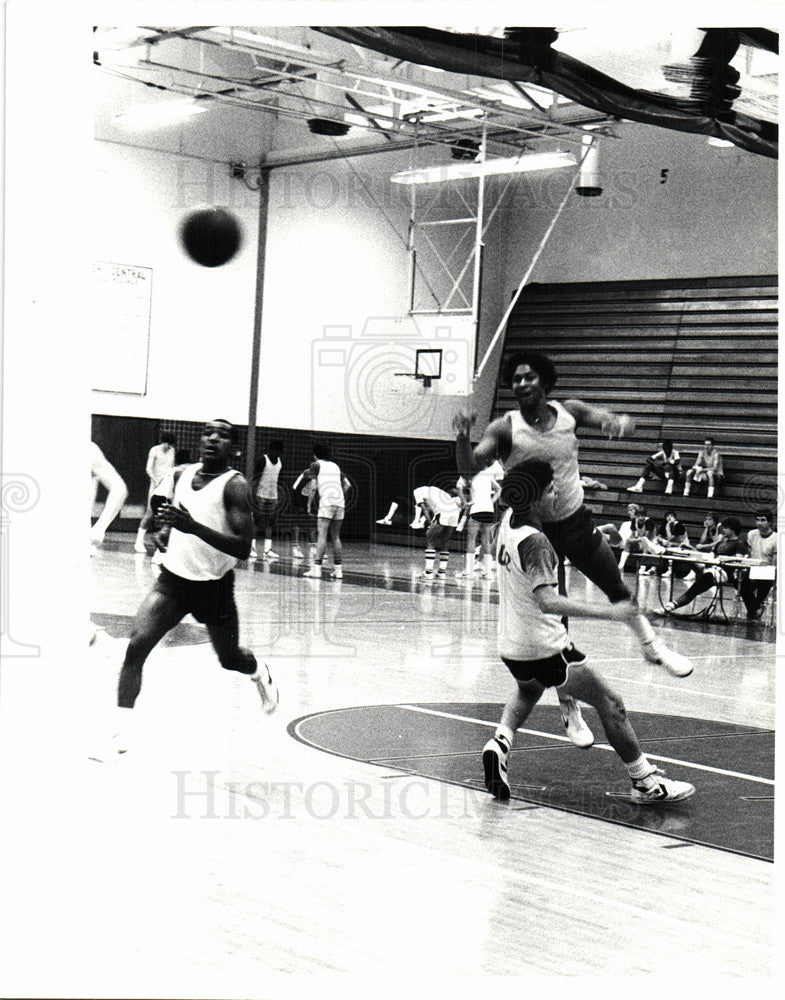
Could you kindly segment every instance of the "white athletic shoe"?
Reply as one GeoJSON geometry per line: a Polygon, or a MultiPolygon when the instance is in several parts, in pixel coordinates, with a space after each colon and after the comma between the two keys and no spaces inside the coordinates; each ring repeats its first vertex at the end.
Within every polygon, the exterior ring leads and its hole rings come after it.
{"type": "Polygon", "coordinates": [[[497,800],[508,800],[510,796],[510,788],[507,776],[508,751],[493,737],[485,746],[483,750],[483,762],[486,788],[497,800]]]}
{"type": "Polygon", "coordinates": [[[636,484],[627,488],[627,492],[639,493],[643,493],[643,486],[636,483],[636,484]]]}
{"type": "Polygon", "coordinates": [[[303,575],[305,578],[320,579],[322,578],[322,570],[321,566],[314,565],[311,569],[307,570],[303,575]]]}
{"type": "Polygon", "coordinates": [[[292,549],[292,558],[297,559],[304,559],[304,554],[300,547],[295,544],[292,549]]]}
{"type": "Polygon", "coordinates": [[[670,601],[664,604],[664,610],[667,612],[673,612],[676,608],[676,602],[670,601]]]}
{"type": "Polygon", "coordinates": [[[143,542],[139,542],[134,544],[134,553],[139,554],[146,554],[147,550],[143,542]]]}
{"type": "Polygon", "coordinates": [[[669,672],[678,677],[685,677],[693,672],[693,664],[688,658],[668,648],[661,639],[656,638],[650,642],[643,645],[644,654],[647,660],[665,667],[669,672]]]}
{"type": "Polygon", "coordinates": [[[666,778],[660,770],[656,770],[648,777],[655,776],[656,784],[652,787],[645,787],[642,782],[634,781],[630,796],[632,802],[637,804],[644,805],[664,803],[681,801],[691,797],[695,792],[695,787],[689,783],[666,778]]]}
{"type": "Polygon", "coordinates": [[[343,576],[342,566],[335,566],[331,572],[331,576],[333,579],[342,580],[343,576]]]}
{"type": "Polygon", "coordinates": [[[410,523],[410,528],[416,530],[417,530],[425,526],[425,519],[416,519],[410,523]]]}
{"type": "Polygon", "coordinates": [[[385,518],[383,518],[376,521],[376,524],[381,525],[387,525],[387,526],[391,525],[392,521],[385,518]]]}
{"type": "Polygon", "coordinates": [[[250,679],[256,686],[259,693],[262,705],[262,711],[268,715],[274,713],[278,706],[279,700],[279,693],[275,683],[266,664],[262,663],[258,665],[258,670],[263,672],[262,676],[250,679]]]}
{"type": "Polygon", "coordinates": [[[573,698],[559,699],[559,707],[566,732],[572,743],[579,748],[589,748],[594,742],[594,734],[583,719],[579,706],[573,698]]]}
{"type": "Polygon", "coordinates": [[[696,575],[695,571],[690,571],[684,578],[684,584],[690,584],[696,581],[696,575]]]}
{"type": "Polygon", "coordinates": [[[431,571],[424,570],[416,574],[416,579],[420,579],[424,582],[429,582],[433,581],[434,577],[434,573],[431,571]]]}
{"type": "Polygon", "coordinates": [[[271,550],[267,550],[263,555],[264,559],[273,561],[279,559],[280,557],[278,553],[271,550]]]}

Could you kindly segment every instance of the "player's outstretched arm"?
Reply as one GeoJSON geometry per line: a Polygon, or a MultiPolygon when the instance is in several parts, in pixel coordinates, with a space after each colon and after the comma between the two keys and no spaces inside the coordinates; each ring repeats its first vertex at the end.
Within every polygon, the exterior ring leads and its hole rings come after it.
{"type": "Polygon", "coordinates": [[[563,616],[591,618],[623,622],[629,622],[635,619],[640,610],[631,602],[625,601],[614,604],[582,601],[560,595],[552,585],[542,585],[534,589],[533,593],[540,610],[547,614],[553,614],[563,616]]]}
{"type": "Polygon", "coordinates": [[[469,480],[477,472],[486,468],[497,459],[504,461],[509,455],[511,447],[509,424],[504,418],[497,419],[489,424],[478,444],[473,449],[471,443],[471,431],[476,419],[476,414],[461,410],[453,420],[453,427],[456,434],[456,462],[459,474],[469,480]]]}
{"type": "Polygon", "coordinates": [[[616,414],[605,408],[594,406],[577,399],[565,400],[562,404],[575,419],[577,425],[598,428],[610,438],[619,438],[633,434],[636,426],[634,418],[626,414],[616,414]]]}

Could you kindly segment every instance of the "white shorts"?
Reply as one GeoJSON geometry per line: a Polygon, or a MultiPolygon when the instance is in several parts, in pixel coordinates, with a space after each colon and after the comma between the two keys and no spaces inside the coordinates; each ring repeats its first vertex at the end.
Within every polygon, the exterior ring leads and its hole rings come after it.
{"type": "Polygon", "coordinates": [[[343,520],[345,509],[343,505],[330,504],[320,505],[318,511],[317,517],[335,521],[343,520]]]}

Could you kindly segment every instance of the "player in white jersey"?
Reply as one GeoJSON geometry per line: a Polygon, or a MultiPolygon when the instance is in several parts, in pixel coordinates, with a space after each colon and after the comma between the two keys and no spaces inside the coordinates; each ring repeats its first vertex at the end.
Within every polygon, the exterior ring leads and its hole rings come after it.
{"type": "Polygon", "coordinates": [[[331,458],[329,446],[323,442],[316,442],[313,447],[314,461],[307,471],[306,476],[315,483],[319,502],[317,514],[317,547],[313,566],[303,574],[307,577],[320,579],[322,575],[322,563],[329,543],[332,550],[334,567],[332,573],[334,579],[343,579],[342,548],[340,533],[345,511],[345,494],[350,488],[350,484],[339,467],[331,458]]]}
{"type": "Polygon", "coordinates": [[[549,464],[535,459],[518,464],[507,471],[502,486],[502,503],[509,507],[502,520],[497,541],[500,598],[499,653],[516,681],[493,738],[484,746],[483,759],[486,788],[498,799],[509,799],[508,760],[517,729],[522,725],[547,687],[556,687],[560,694],[589,703],[597,711],[609,742],[622,760],[632,781],[631,800],[642,805],[684,800],[695,793],[691,784],[665,778],[643,754],[621,698],[611,690],[602,676],[588,665],[585,656],[571,642],[561,616],[596,618],[633,624],[639,610],[627,599],[612,604],[580,601],[560,595],[557,589],[557,555],[542,529],[542,516],[552,508],[555,490],[553,472],[549,464]]]}
{"type": "Polygon", "coordinates": [[[426,582],[445,579],[449,558],[448,544],[459,523],[463,508],[462,502],[459,497],[436,486],[421,486],[413,491],[414,504],[417,512],[415,518],[421,518],[427,526],[426,533],[425,566],[420,578],[426,582]],[[438,556],[438,568],[434,567],[438,556]]]}
{"type": "Polygon", "coordinates": [[[468,512],[466,544],[466,567],[461,576],[470,580],[475,574],[475,552],[478,536],[480,541],[480,550],[483,561],[478,575],[490,578],[493,570],[493,529],[497,520],[496,507],[500,482],[504,474],[504,470],[500,462],[496,461],[491,465],[473,476],[468,486],[463,478],[459,479],[457,486],[467,504],[468,512]]]}
{"type": "MultiPolygon", "coordinates": [[[[278,438],[270,441],[268,450],[263,456],[259,467],[256,472],[255,509],[257,526],[263,537],[263,547],[262,558],[268,560],[278,559],[280,555],[272,550],[272,536],[276,525],[279,502],[278,483],[282,465],[283,442],[278,438]]],[[[257,557],[255,540],[251,550],[251,558],[257,557]]]]}
{"type": "MultiPolygon", "coordinates": [[[[547,355],[534,351],[521,351],[506,359],[503,371],[518,401],[518,408],[491,422],[476,447],[472,449],[470,434],[476,415],[462,412],[453,420],[457,438],[457,457],[460,473],[465,476],[488,466],[498,458],[507,470],[524,460],[535,459],[548,462],[553,467],[554,489],[550,508],[543,511],[543,531],[561,558],[566,558],[614,602],[630,600],[631,594],[624,582],[607,539],[594,526],[591,513],[584,503],[578,463],[577,426],[598,428],[611,437],[621,437],[634,430],[634,419],[573,399],[558,402],[547,399],[557,377],[554,365],[547,355]]],[[[632,625],[641,642],[644,654],[649,661],[663,665],[676,676],[686,676],[692,672],[692,664],[687,658],[669,649],[655,633],[645,614],[639,613],[632,625]]]]}
{"type": "Polygon", "coordinates": [[[189,613],[205,625],[222,668],[247,674],[259,690],[263,710],[269,715],[278,705],[278,692],[265,663],[258,664],[253,653],[239,645],[239,622],[234,596],[234,565],[249,555],[253,525],[248,481],[228,464],[234,453],[233,427],[228,421],[217,419],[206,423],[200,442],[201,463],[176,468],[158,486],[152,505],[168,539],[160,540],[166,547],[159,577],[137,612],[119,679],[116,752],[123,752],[130,727],[130,715],[140,692],[144,662],[157,643],[189,613]]]}

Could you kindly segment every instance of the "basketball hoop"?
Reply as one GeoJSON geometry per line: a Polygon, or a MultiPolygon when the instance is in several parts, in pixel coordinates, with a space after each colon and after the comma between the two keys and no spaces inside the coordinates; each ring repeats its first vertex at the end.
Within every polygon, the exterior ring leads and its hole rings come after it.
{"type": "Polygon", "coordinates": [[[431,388],[433,381],[441,378],[442,370],[442,349],[417,349],[415,353],[415,372],[393,373],[397,376],[412,378],[418,380],[422,380],[424,388],[431,388]]]}

